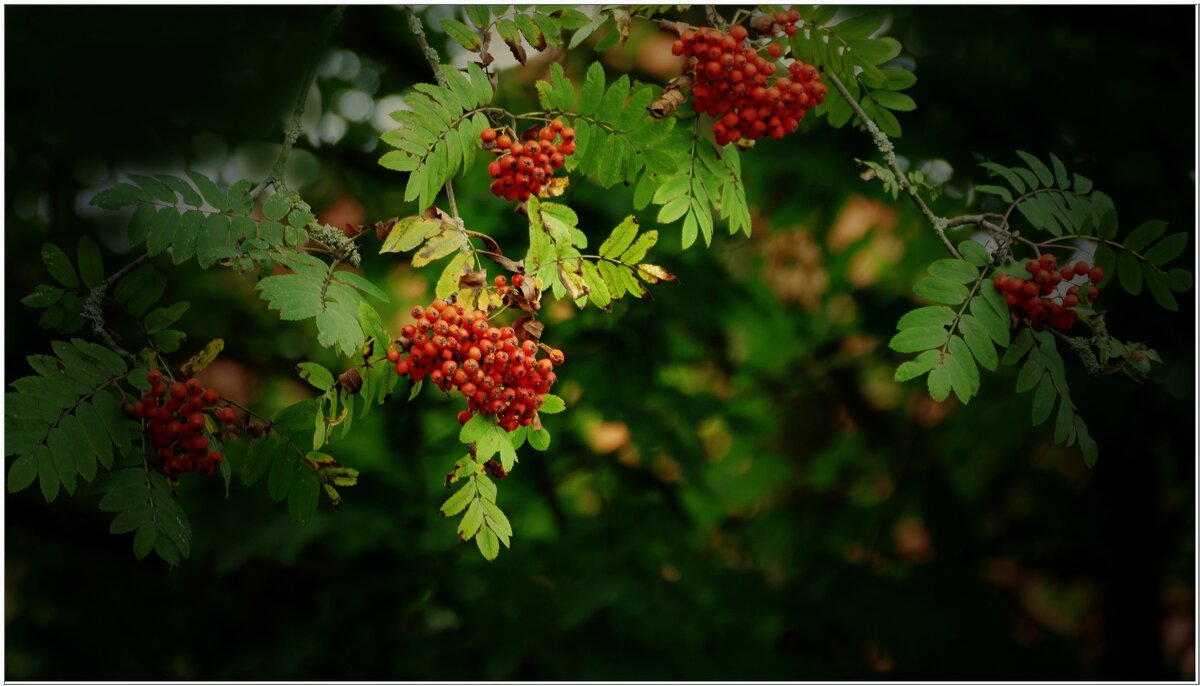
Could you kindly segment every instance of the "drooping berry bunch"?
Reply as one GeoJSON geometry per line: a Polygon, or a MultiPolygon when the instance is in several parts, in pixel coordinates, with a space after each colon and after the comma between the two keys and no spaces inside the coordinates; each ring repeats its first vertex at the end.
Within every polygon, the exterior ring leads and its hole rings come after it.
{"type": "Polygon", "coordinates": [[[210,450],[210,441],[206,434],[208,413],[212,413],[217,421],[228,426],[234,424],[237,418],[234,408],[228,405],[217,408],[221,396],[215,389],[206,389],[195,379],[167,384],[160,370],[152,370],[146,375],[150,387],[130,409],[130,413],[139,420],[145,420],[146,431],[151,440],[155,465],[171,480],[184,473],[195,473],[206,477],[222,464],[223,457],[220,452],[210,450]]]}
{"type": "Polygon", "coordinates": [[[495,417],[506,431],[529,425],[543,402],[543,395],[553,387],[557,379],[554,368],[564,362],[561,350],[545,348],[531,339],[520,340],[513,327],[492,327],[484,310],[467,311],[463,307],[436,300],[428,308],[414,307],[411,313],[416,323],[406,325],[401,329],[400,349],[390,348],[387,359],[395,364],[396,374],[408,377],[415,382],[427,378],[445,393],[455,389],[467,400],[467,409],[459,414],[459,424],[464,424],[476,413],[495,417]],[[546,350],[549,357],[538,359],[539,349],[546,350]]]}
{"type": "Polygon", "coordinates": [[[1089,266],[1084,260],[1058,268],[1057,259],[1053,254],[1045,253],[1041,257],[1028,259],[1024,268],[1031,278],[1026,279],[1000,274],[995,277],[994,285],[1003,295],[1014,320],[1027,319],[1036,331],[1047,325],[1064,332],[1070,329],[1079,318],[1074,308],[1082,303],[1089,304],[1099,296],[1098,284],[1104,277],[1103,268],[1089,266]],[[1072,283],[1064,293],[1060,293],[1063,281],[1072,283]]]}
{"type": "Polygon", "coordinates": [[[494,180],[489,187],[493,194],[506,200],[526,200],[541,193],[553,177],[554,171],[563,166],[566,156],[572,155],[576,151],[575,130],[556,118],[547,126],[530,128],[515,142],[509,134],[496,132],[491,126],[482,130],[481,139],[485,148],[495,151],[499,156],[487,166],[489,174],[494,180]]]}
{"type": "MultiPolygon", "coordinates": [[[[777,63],[764,57],[746,45],[747,29],[739,25],[732,28],[728,34],[708,27],[684,32],[672,48],[673,54],[691,57],[688,64],[695,81],[692,93],[694,110],[714,116],[713,134],[718,144],[722,145],[742,139],[779,138],[795,130],[807,111],[823,102],[827,92],[817,69],[798,60],[788,65],[787,74],[769,81],[778,68],[777,63]]],[[[783,49],[772,43],[766,51],[773,58],[781,57],[783,49]]]]}
{"type": "Polygon", "coordinates": [[[767,36],[773,36],[783,32],[789,37],[794,36],[797,30],[795,25],[801,18],[799,11],[792,9],[773,13],[763,13],[757,15],[750,20],[751,27],[761,34],[767,36]]]}

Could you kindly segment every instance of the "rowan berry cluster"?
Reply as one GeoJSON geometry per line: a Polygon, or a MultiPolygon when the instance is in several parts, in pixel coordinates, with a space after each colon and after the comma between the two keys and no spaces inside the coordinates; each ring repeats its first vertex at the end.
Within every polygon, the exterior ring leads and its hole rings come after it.
{"type": "Polygon", "coordinates": [[[774,13],[764,13],[754,16],[750,22],[751,27],[764,36],[773,36],[783,32],[789,37],[794,36],[797,30],[796,25],[801,18],[799,11],[793,9],[786,11],[781,11],[774,13]]]}
{"type": "MultiPolygon", "coordinates": [[[[742,139],[779,138],[795,130],[807,111],[823,102],[827,92],[817,69],[798,60],[790,64],[785,75],[769,81],[779,65],[746,45],[747,28],[735,25],[728,34],[705,26],[695,31],[685,31],[672,47],[673,54],[691,57],[688,64],[695,81],[692,93],[694,110],[708,114],[717,119],[713,126],[714,138],[721,145],[742,139]]],[[[782,49],[773,42],[765,50],[771,58],[782,57],[782,49]]]]}
{"type": "Polygon", "coordinates": [[[516,142],[507,133],[500,133],[490,127],[483,129],[480,136],[486,150],[490,149],[500,155],[488,165],[489,175],[494,179],[489,188],[493,194],[506,200],[526,200],[531,196],[539,195],[547,186],[556,169],[561,168],[565,162],[565,158],[576,151],[575,130],[558,118],[545,127],[531,127],[516,142]]]}
{"type": "Polygon", "coordinates": [[[1099,294],[1098,284],[1104,277],[1103,268],[1089,266],[1085,261],[1079,261],[1072,265],[1066,265],[1059,269],[1056,256],[1048,253],[1036,259],[1032,258],[1025,263],[1025,270],[1031,277],[1026,279],[999,274],[994,278],[994,285],[1003,295],[1015,322],[1026,318],[1036,331],[1047,325],[1064,332],[1069,330],[1079,318],[1074,308],[1082,303],[1089,304],[1095,300],[1099,294]],[[1059,293],[1062,282],[1071,282],[1065,293],[1059,293]]]}
{"type": "MultiPolygon", "coordinates": [[[[543,402],[543,395],[553,387],[557,379],[554,368],[564,362],[561,350],[547,348],[530,339],[521,340],[513,327],[492,327],[484,310],[467,311],[463,307],[436,300],[428,308],[414,307],[411,313],[416,323],[406,325],[401,329],[400,349],[390,348],[387,357],[395,366],[396,373],[415,382],[427,378],[445,393],[454,389],[467,399],[467,409],[459,414],[459,423],[464,424],[476,413],[495,417],[506,431],[529,425],[543,402]],[[546,349],[549,357],[538,359],[539,349],[546,349]]],[[[497,287],[503,285],[502,277],[497,277],[497,287]]]]}
{"type": "Polygon", "coordinates": [[[147,381],[151,386],[129,410],[133,417],[145,421],[145,428],[151,440],[156,466],[169,478],[174,480],[184,473],[194,473],[204,476],[210,475],[223,461],[222,453],[210,450],[210,441],[206,435],[208,414],[213,413],[214,419],[227,426],[236,423],[237,417],[234,408],[228,405],[217,409],[221,396],[215,389],[206,389],[196,379],[168,384],[159,370],[151,370],[147,375],[147,381]]]}

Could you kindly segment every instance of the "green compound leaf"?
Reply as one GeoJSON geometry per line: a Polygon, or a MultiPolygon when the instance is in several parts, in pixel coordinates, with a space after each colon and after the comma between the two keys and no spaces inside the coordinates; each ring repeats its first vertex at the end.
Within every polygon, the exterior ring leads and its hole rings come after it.
{"type": "Polygon", "coordinates": [[[931,301],[948,305],[958,305],[967,299],[969,292],[965,285],[939,277],[929,277],[919,281],[914,285],[913,289],[916,294],[931,301]]]}

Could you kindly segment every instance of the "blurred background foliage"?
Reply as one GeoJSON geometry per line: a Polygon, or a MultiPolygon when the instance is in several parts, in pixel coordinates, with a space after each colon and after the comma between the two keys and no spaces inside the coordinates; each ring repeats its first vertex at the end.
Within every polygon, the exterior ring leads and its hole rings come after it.
{"type": "MultiPolygon", "coordinates": [[[[1180,313],[1164,314],[1111,288],[1105,292],[1113,333],[1158,347],[1165,362],[1144,385],[1072,374],[1073,395],[1101,447],[1100,464],[1089,472],[1077,450],[1054,446],[1048,428],[1029,427],[1029,397],[1013,394],[1014,370],[986,375],[982,395],[968,406],[933,403],[921,384],[891,381],[898,357],[885,347],[899,316],[913,305],[910,286],[941,248],[913,209],[859,178],[855,159],[874,155],[867,135],[806,120],[800,133],[743,155],[755,232],[678,254],[678,228],[667,229],[655,255],[681,282],[655,288],[653,301],[619,303],[611,317],[558,304],[546,309],[547,340],[568,354],[559,385],[570,410],[547,421],[555,439],[546,455],[528,451],[498,496],[516,528],[513,546],[491,564],[454,540],[454,524],[437,516],[444,475],[458,456],[454,405],[432,391],[375,412],[329,452],[363,473],[339,512],[324,507],[308,527],[297,525],[257,487],[224,493],[218,479],[185,479],[180,491],[195,528],[192,559],[171,572],[157,559],[138,564],[89,493],[46,506],[35,488],[6,498],[6,679],[1149,679],[1194,677],[1194,295],[1183,295],[1180,313]]],[[[45,277],[35,251],[44,240],[72,249],[83,232],[100,236],[110,268],[127,260],[123,216],[88,207],[90,195],[121,173],[199,170],[228,182],[265,176],[309,59],[320,59],[300,144],[289,160],[288,179],[334,225],[408,215],[399,176],[377,166],[379,134],[410,84],[430,77],[398,8],[352,7],[325,51],[311,46],[327,7],[6,7],[6,381],[24,374],[24,357],[49,348],[32,312],[15,301],[45,277]]],[[[887,7],[889,33],[902,41],[919,77],[898,147],[904,158],[947,181],[935,208],[945,215],[964,209],[984,159],[1014,162],[1014,149],[1056,154],[1114,198],[1125,229],[1154,217],[1182,229],[1195,224],[1193,12],[1185,7],[887,7]]],[[[190,334],[178,361],[217,336],[227,348],[203,379],[235,399],[267,410],[309,394],[291,370],[298,360],[342,364],[316,344],[312,323],[282,323],[236,274],[171,269],[172,294],[193,303],[181,324],[190,334]]],[[[466,223],[523,252],[523,221],[487,192],[486,171],[481,164],[455,186],[466,223]]],[[[607,68],[661,84],[678,70],[665,37],[640,22],[627,46],[600,55],[607,68]]],[[[385,314],[397,328],[409,306],[429,301],[437,269],[418,274],[390,255],[366,259],[364,272],[393,296],[385,314]]],[[[566,196],[595,241],[630,211],[631,191],[606,192],[575,178],[566,196]]],[[[534,108],[531,85],[548,63],[535,60],[502,76],[504,106],[534,108]]],[[[580,77],[594,55],[581,49],[566,60],[567,73],[580,77]]]]}

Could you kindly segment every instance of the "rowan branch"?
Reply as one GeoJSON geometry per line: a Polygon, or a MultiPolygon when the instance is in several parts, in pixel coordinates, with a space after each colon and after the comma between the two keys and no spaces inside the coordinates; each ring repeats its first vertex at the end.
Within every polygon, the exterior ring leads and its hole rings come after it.
{"type": "Polygon", "coordinates": [[[877,148],[896,177],[897,183],[910,197],[930,223],[948,251],[955,257],[961,259],[961,256],[945,234],[946,228],[951,228],[948,220],[935,214],[928,206],[915,187],[911,184],[896,158],[894,147],[888,136],[869,118],[838,77],[832,71],[826,71],[825,75],[838,91],[871,135],[877,148]]]}
{"type": "Polygon", "coordinates": [[[148,259],[148,253],[144,253],[90,290],[81,312],[82,316],[92,322],[93,333],[108,347],[123,357],[131,359],[136,358],[133,354],[127,351],[115,341],[106,327],[101,306],[108,288],[117,281],[148,259]]]}
{"type": "Polygon", "coordinates": [[[291,115],[285,128],[285,136],[281,150],[275,161],[267,178],[252,190],[250,194],[255,200],[268,185],[278,190],[283,186],[284,171],[289,154],[303,130],[302,120],[308,96],[315,79],[317,67],[324,48],[335,28],[339,25],[346,8],[343,4],[334,8],[322,24],[318,41],[312,50],[313,58],[303,80],[291,115]]]}

